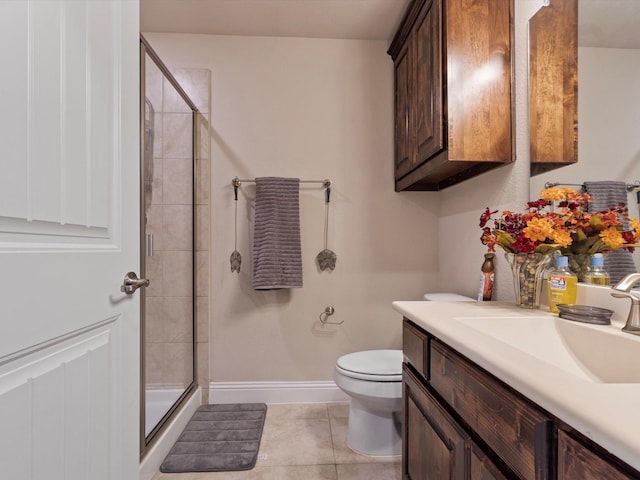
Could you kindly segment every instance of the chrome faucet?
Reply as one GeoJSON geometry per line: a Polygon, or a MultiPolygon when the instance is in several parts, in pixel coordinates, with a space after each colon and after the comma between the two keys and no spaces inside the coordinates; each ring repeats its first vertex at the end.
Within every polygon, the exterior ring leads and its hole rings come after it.
{"type": "Polygon", "coordinates": [[[630,293],[632,288],[637,284],[640,283],[640,273],[631,273],[622,278],[612,289],[611,296],[618,298],[629,298],[631,301],[631,308],[628,315],[626,324],[622,329],[623,331],[637,335],[640,335],[640,297],[634,294],[630,293]]]}

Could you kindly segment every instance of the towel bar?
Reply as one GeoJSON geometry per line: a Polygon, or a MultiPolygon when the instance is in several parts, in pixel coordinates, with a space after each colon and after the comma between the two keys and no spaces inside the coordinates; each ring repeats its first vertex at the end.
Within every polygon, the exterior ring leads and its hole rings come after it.
{"type": "MultiPolygon", "coordinates": [[[[567,183],[557,182],[545,182],[545,189],[561,185],[568,186],[575,186],[584,188],[584,184],[567,183]]],[[[626,188],[628,192],[640,189],[640,180],[636,180],[634,183],[630,183],[626,184],[626,188]]]]}
{"type": "MultiPolygon", "coordinates": [[[[332,184],[331,180],[327,179],[322,180],[300,180],[300,183],[318,183],[322,184],[324,188],[329,188],[332,184]]],[[[255,183],[255,179],[240,179],[236,177],[232,179],[231,183],[235,188],[240,187],[242,183],[255,183]]]]}

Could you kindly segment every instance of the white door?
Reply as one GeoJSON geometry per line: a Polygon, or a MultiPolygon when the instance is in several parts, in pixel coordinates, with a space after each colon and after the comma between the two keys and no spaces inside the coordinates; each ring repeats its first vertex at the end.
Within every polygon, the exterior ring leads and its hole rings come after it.
{"type": "Polygon", "coordinates": [[[139,270],[139,33],[137,0],[0,0],[0,477],[4,479],[127,480],[137,478],[139,417],[139,293],[127,296],[119,290],[126,272],[139,270]]]}

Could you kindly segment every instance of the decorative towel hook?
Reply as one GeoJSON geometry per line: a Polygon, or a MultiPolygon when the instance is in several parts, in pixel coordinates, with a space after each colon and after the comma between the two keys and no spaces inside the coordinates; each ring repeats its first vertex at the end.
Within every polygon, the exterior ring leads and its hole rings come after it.
{"type": "Polygon", "coordinates": [[[235,210],[234,223],[234,250],[230,256],[230,264],[231,272],[237,272],[239,275],[242,260],[241,255],[237,250],[237,223],[238,215],[237,211],[238,195],[238,190],[240,183],[237,176],[235,177],[232,182],[234,190],[234,206],[235,210]]]}
{"type": "Polygon", "coordinates": [[[335,313],[335,309],[331,306],[327,306],[324,311],[320,314],[319,318],[320,322],[324,325],[328,324],[333,325],[340,325],[344,323],[344,320],[343,320],[339,322],[330,322],[326,319],[335,313]]]}

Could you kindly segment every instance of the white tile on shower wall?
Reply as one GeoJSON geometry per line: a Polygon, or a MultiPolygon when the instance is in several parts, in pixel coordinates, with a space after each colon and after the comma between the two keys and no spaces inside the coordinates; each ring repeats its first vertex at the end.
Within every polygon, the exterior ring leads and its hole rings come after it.
{"type": "Polygon", "coordinates": [[[156,111],[154,123],[153,128],[154,128],[153,145],[153,157],[159,158],[163,157],[163,116],[162,112],[156,111]]]}
{"type": "Polygon", "coordinates": [[[163,160],[160,158],[153,158],[153,169],[152,192],[152,204],[163,204],[163,160]]]}
{"type": "Polygon", "coordinates": [[[145,343],[157,343],[163,341],[164,329],[164,306],[162,297],[152,297],[147,295],[145,298],[145,316],[144,320],[145,330],[145,343]]]}
{"type": "MultiPolygon", "coordinates": [[[[175,69],[172,73],[185,92],[201,113],[208,113],[210,110],[209,102],[210,96],[211,71],[208,69],[175,69]]],[[[168,98],[165,100],[174,100],[174,98],[168,98]]],[[[168,103],[166,107],[171,107],[168,103]]]]}
{"type": "Polygon", "coordinates": [[[160,113],[156,112],[155,121],[153,125],[153,157],[161,158],[165,155],[162,149],[164,134],[164,115],[161,111],[160,113]]]}
{"type": "MultiPolygon", "coordinates": [[[[183,99],[179,94],[171,83],[167,78],[163,78],[163,98],[162,111],[166,113],[191,113],[191,108],[183,99]]],[[[178,82],[183,89],[184,91],[184,85],[178,82]]]]}
{"type": "Polygon", "coordinates": [[[163,381],[171,384],[188,385],[191,381],[193,377],[193,345],[188,342],[180,343],[165,343],[163,353],[163,381]]]}
{"type": "Polygon", "coordinates": [[[162,297],[164,289],[163,277],[164,265],[163,259],[164,255],[162,251],[155,250],[154,255],[145,257],[145,277],[150,280],[150,285],[146,287],[145,292],[147,297],[162,297]]]}
{"type": "Polygon", "coordinates": [[[202,205],[208,205],[210,200],[210,183],[211,161],[207,159],[196,159],[196,183],[195,187],[196,191],[196,203],[202,205]]]}
{"type": "Polygon", "coordinates": [[[160,385],[164,383],[163,376],[164,352],[164,343],[146,343],[145,346],[144,356],[145,366],[145,384],[153,384],[160,385]]]}
{"type": "Polygon", "coordinates": [[[210,209],[208,205],[196,205],[196,231],[195,242],[197,251],[209,251],[210,229],[210,209]]]}
{"type": "Polygon", "coordinates": [[[193,201],[192,186],[192,165],[190,160],[182,159],[165,159],[163,173],[163,199],[165,205],[174,204],[191,205],[193,201]]]}
{"type": "Polygon", "coordinates": [[[165,297],[163,302],[164,308],[164,330],[163,337],[165,342],[190,342],[193,338],[193,306],[191,297],[165,297]]]}
{"type": "Polygon", "coordinates": [[[209,341],[209,297],[196,297],[196,334],[197,332],[196,341],[199,343],[205,343],[209,341]]]}
{"type": "Polygon", "coordinates": [[[150,102],[155,112],[162,112],[162,104],[163,74],[148,56],[147,56],[145,64],[145,96],[150,102]]]}
{"type": "Polygon", "coordinates": [[[192,252],[188,251],[165,251],[163,254],[163,287],[164,297],[184,297],[192,295],[192,275],[193,269],[192,252]]]}
{"type": "Polygon", "coordinates": [[[209,251],[198,251],[196,254],[196,296],[203,297],[208,296],[209,286],[209,251]]]}
{"type": "Polygon", "coordinates": [[[163,212],[165,207],[162,205],[158,205],[152,204],[147,207],[144,213],[146,218],[146,223],[144,231],[146,235],[153,235],[153,253],[164,250],[163,219],[163,212]]]}
{"type": "Polygon", "coordinates": [[[163,250],[174,250],[189,251],[193,250],[193,207],[190,205],[165,205],[163,208],[163,250]]]}
{"type": "Polygon", "coordinates": [[[163,133],[162,137],[163,153],[163,158],[170,158],[191,159],[193,155],[193,122],[191,113],[165,113],[163,116],[163,133]]]}
{"type": "Polygon", "coordinates": [[[210,159],[210,145],[211,141],[210,130],[210,126],[207,113],[207,115],[198,114],[196,117],[196,129],[197,135],[196,154],[196,158],[201,159],[210,159]]]}

